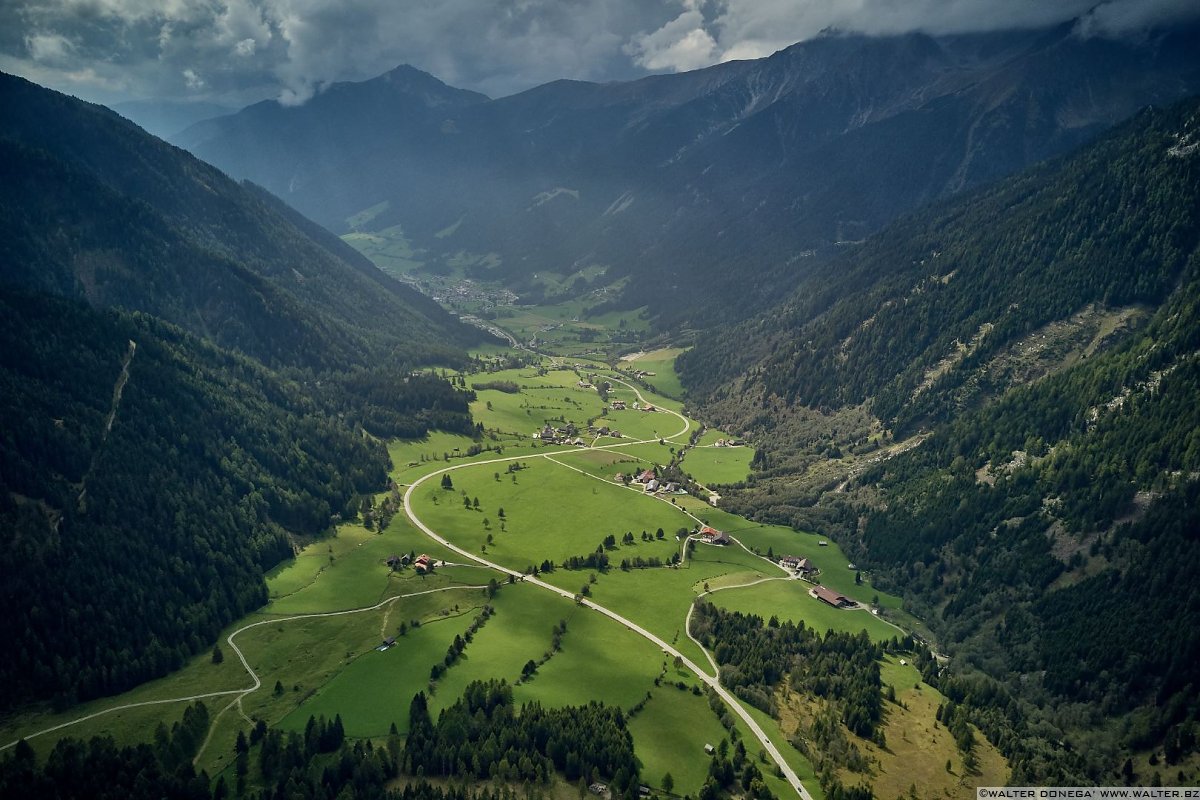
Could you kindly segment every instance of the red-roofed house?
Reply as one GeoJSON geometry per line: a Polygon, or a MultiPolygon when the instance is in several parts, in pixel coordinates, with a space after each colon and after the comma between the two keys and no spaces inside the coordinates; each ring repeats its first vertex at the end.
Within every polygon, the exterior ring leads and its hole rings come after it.
{"type": "Polygon", "coordinates": [[[703,540],[711,544],[725,545],[730,543],[730,538],[723,532],[709,526],[703,526],[697,534],[703,540]]]}

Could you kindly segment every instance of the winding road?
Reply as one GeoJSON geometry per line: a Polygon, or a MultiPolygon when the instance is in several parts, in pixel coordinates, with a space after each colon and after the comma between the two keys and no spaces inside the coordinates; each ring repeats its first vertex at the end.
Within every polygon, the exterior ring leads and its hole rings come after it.
{"type": "MultiPolygon", "coordinates": [[[[531,576],[491,561],[456,545],[430,527],[420,519],[413,508],[412,497],[419,487],[429,480],[460,468],[515,461],[524,458],[539,457],[550,458],[553,454],[526,455],[483,460],[444,468],[425,475],[411,483],[403,495],[404,511],[412,523],[429,538],[446,548],[469,560],[561,596],[600,613],[658,646],[665,654],[675,657],[718,695],[734,713],[738,715],[759,741],[787,781],[803,800],[812,800],[811,796],[802,784],[798,776],[763,729],[729,691],[720,684],[718,675],[708,673],[669,643],[627,618],[585,597],[578,597],[569,591],[553,585],[536,576],[531,576]]],[[[686,433],[691,428],[691,421],[676,412],[664,409],[679,418],[684,424],[683,430],[667,438],[674,438],[686,433]]],[[[609,449],[628,445],[649,443],[658,440],[653,439],[599,447],[595,449],[609,449]]],[[[641,402],[645,402],[637,388],[618,379],[613,379],[633,390],[641,402]]]]}
{"type": "MultiPolygon", "coordinates": [[[[514,456],[474,461],[441,469],[420,477],[408,486],[403,496],[404,511],[413,524],[429,538],[473,563],[523,581],[594,610],[653,643],[665,654],[674,657],[723,700],[751,731],[774,762],[785,779],[803,800],[813,800],[798,776],[760,725],[731,693],[720,684],[717,665],[706,649],[688,633],[704,654],[713,670],[711,675],[669,643],[631,620],[585,597],[578,597],[569,591],[486,559],[455,544],[436,532],[418,517],[412,506],[413,493],[426,481],[457,469],[536,458],[546,458],[570,469],[577,469],[551,458],[565,451],[551,453],[514,456]]],[[[244,698],[261,688],[263,682],[235,640],[240,634],[261,626],[376,611],[401,599],[454,589],[486,587],[456,585],[389,597],[371,606],[339,611],[322,612],[264,619],[243,626],[227,635],[226,641],[253,682],[250,687],[123,704],[98,711],[25,735],[26,740],[51,733],[105,715],[135,708],[226,697],[232,700],[215,716],[205,740],[196,756],[197,761],[211,740],[217,719],[235,705],[240,709],[244,698]]],[[[679,432],[660,438],[673,440],[688,433],[692,424],[690,420],[670,409],[659,410],[674,416],[684,425],[679,432]]],[[[591,449],[605,450],[660,441],[656,438],[602,445],[591,449]]],[[[641,403],[647,402],[638,388],[618,378],[606,378],[633,391],[641,403]]],[[[0,752],[15,746],[20,739],[0,746],[0,752]]],[[[745,585],[785,578],[764,578],[745,585]]],[[[681,512],[698,522],[698,518],[681,508],[681,512]]],[[[738,545],[749,551],[739,540],[738,545]]],[[[687,622],[692,618],[689,610],[687,622]]]]}

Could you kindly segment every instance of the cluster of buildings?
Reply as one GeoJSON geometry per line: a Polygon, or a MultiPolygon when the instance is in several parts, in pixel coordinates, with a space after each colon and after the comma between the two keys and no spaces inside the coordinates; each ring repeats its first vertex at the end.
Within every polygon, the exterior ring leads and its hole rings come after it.
{"type": "Polygon", "coordinates": [[[779,565],[792,570],[799,575],[803,577],[810,576],[818,571],[812,561],[806,557],[800,557],[788,555],[784,555],[777,559],[779,565]]]}
{"type": "Polygon", "coordinates": [[[638,401],[633,401],[629,403],[621,399],[613,399],[610,404],[610,409],[616,411],[626,410],[628,408],[639,411],[652,413],[658,411],[656,406],[649,403],[643,404],[638,401]]]}
{"type": "Polygon", "coordinates": [[[534,433],[533,438],[545,443],[556,444],[570,444],[578,446],[583,446],[587,443],[578,436],[578,430],[573,423],[569,423],[563,428],[558,428],[547,424],[539,431],[534,433]]]}
{"type": "MultiPolygon", "coordinates": [[[[677,482],[669,481],[660,481],[652,469],[647,469],[633,476],[630,483],[642,484],[644,492],[651,493],[657,493],[674,494],[680,492],[680,487],[677,482]]],[[[613,476],[615,481],[619,483],[625,483],[625,475],[621,472],[613,476]]]]}
{"type": "Polygon", "coordinates": [[[696,535],[699,540],[714,545],[728,545],[730,540],[727,534],[721,531],[706,525],[701,527],[696,535]]]}
{"type": "Polygon", "coordinates": [[[436,565],[435,560],[427,554],[421,554],[410,560],[410,556],[406,554],[402,555],[392,554],[385,560],[389,568],[395,570],[400,569],[411,564],[418,575],[432,573],[436,565]]]}

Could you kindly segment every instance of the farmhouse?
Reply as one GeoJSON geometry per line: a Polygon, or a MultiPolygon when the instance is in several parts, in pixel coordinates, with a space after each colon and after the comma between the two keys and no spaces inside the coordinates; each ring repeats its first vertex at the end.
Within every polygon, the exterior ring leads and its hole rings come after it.
{"type": "Polygon", "coordinates": [[[413,564],[417,574],[422,574],[431,573],[434,568],[434,561],[428,554],[421,554],[414,560],[413,564]]]}
{"type": "Polygon", "coordinates": [[[698,533],[698,536],[704,541],[711,544],[720,545],[727,545],[730,541],[729,537],[723,532],[708,526],[703,526],[698,533]]]}
{"type": "Polygon", "coordinates": [[[810,591],[810,595],[836,608],[849,608],[855,605],[854,601],[839,593],[824,586],[816,586],[810,591]]]}
{"type": "Polygon", "coordinates": [[[401,556],[394,554],[387,556],[386,562],[387,566],[392,569],[396,569],[403,565],[403,562],[401,556]]]}
{"type": "Polygon", "coordinates": [[[654,471],[649,468],[638,475],[636,480],[641,483],[648,483],[656,478],[654,471]]]}
{"type": "Polygon", "coordinates": [[[656,492],[659,488],[659,481],[656,479],[650,479],[645,485],[645,491],[650,492],[656,492]]]}
{"type": "Polygon", "coordinates": [[[805,557],[800,557],[792,555],[786,555],[779,558],[778,563],[784,567],[806,575],[816,571],[816,567],[811,560],[805,557]]]}
{"type": "Polygon", "coordinates": [[[626,403],[624,400],[614,399],[611,404],[611,408],[614,410],[626,410],[626,403]]]}

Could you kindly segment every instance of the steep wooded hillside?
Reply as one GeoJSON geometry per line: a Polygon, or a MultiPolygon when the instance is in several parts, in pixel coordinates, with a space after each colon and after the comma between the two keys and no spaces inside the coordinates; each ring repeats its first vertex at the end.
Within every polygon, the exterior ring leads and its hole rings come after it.
{"type": "Polygon", "coordinates": [[[260,190],[236,184],[214,168],[153,137],[107,109],[81,102],[12,76],[0,75],[0,163],[4,179],[0,184],[0,280],[5,285],[84,299],[94,306],[145,311],[271,364],[327,369],[368,362],[374,355],[397,353],[412,363],[456,359],[455,350],[476,337],[420,294],[381,273],[357,253],[260,190]]]}
{"type": "Polygon", "coordinates": [[[732,509],[836,534],[878,586],[903,593],[909,608],[927,621],[952,659],[943,671],[931,660],[926,672],[949,697],[972,708],[977,722],[1011,758],[1015,781],[1114,781],[1126,755],[1154,751],[1170,766],[1195,748],[1200,678],[1200,592],[1188,577],[1200,559],[1198,506],[1200,458],[1200,102],[1192,100],[1165,110],[1147,111],[1083,151],[896,223],[811,279],[776,313],[700,343],[679,361],[680,373],[722,425],[748,430],[761,448],[757,473],[745,487],[722,493],[732,509]]]}
{"type": "Polygon", "coordinates": [[[535,272],[569,275],[593,264],[608,268],[605,281],[632,276],[621,303],[630,308],[649,303],[663,324],[707,326],[715,320],[743,317],[786,293],[828,246],[864,237],[898,215],[1078,146],[1147,103],[1172,101],[1200,88],[1195,31],[1176,31],[1133,42],[1083,37],[1069,25],[1049,30],[938,37],[917,34],[876,38],[833,34],[795,45],[764,59],[728,63],[693,72],[602,85],[562,80],[493,102],[465,95],[407,69],[355,86],[338,86],[300,108],[260,106],[194,128],[178,139],[195,153],[238,176],[251,177],[333,230],[346,230],[353,214],[358,230],[403,232],[426,264],[441,265],[463,252],[496,255],[474,274],[503,280],[533,299],[540,297],[535,272]],[[341,124],[370,112],[386,121],[376,125],[341,124]]]}
{"type": "Polygon", "coordinates": [[[0,599],[5,610],[0,630],[10,655],[0,667],[5,709],[48,698],[60,704],[120,691],[169,671],[211,643],[225,625],[266,601],[263,572],[293,554],[293,536],[320,536],[337,518],[354,515],[363,494],[383,489],[389,457],[377,437],[423,437],[432,427],[470,434],[469,395],[444,380],[412,373],[422,363],[465,361],[462,346],[477,335],[413,291],[382,274],[333,236],[258,188],[241,185],[111,113],[9,76],[0,76],[0,417],[0,599]]]}

